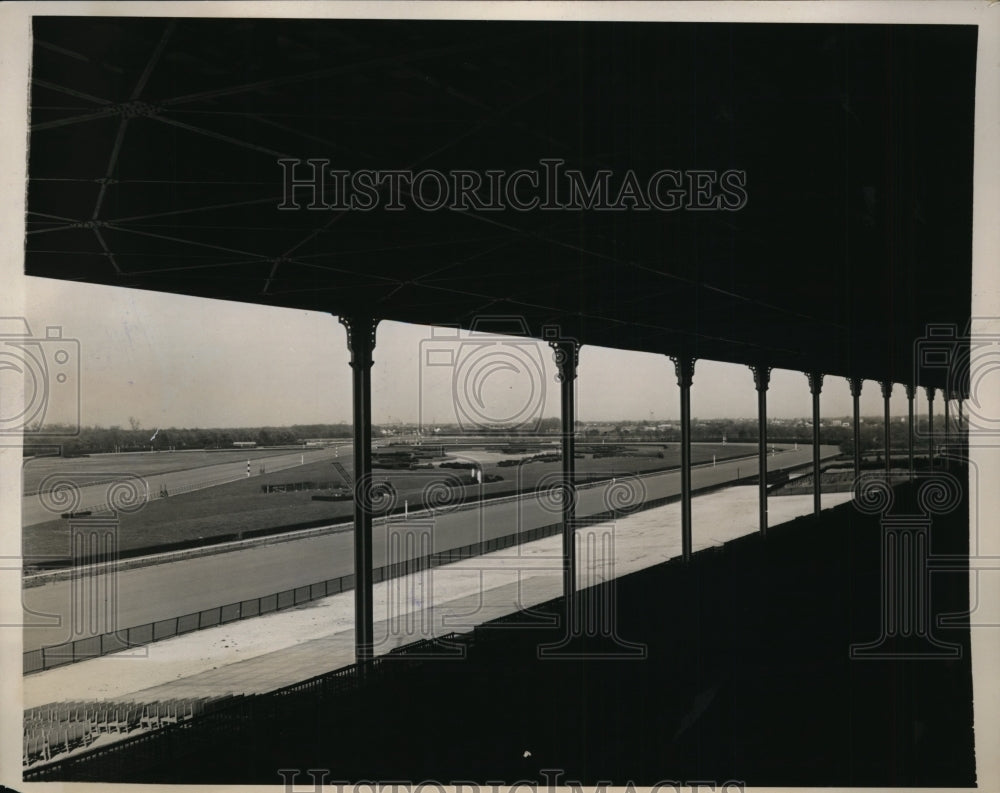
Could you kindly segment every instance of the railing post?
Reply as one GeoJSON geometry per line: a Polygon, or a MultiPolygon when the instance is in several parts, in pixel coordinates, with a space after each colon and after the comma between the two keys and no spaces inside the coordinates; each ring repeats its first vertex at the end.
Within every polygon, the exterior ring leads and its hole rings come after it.
{"type": "Polygon", "coordinates": [[[824,374],[817,372],[806,373],[809,384],[812,401],[813,444],[814,514],[818,515],[821,510],[821,480],[820,441],[820,395],[823,383],[824,374]]]}
{"type": "Polygon", "coordinates": [[[351,354],[352,382],[354,472],[355,485],[354,502],[355,640],[355,655],[360,676],[365,674],[374,654],[372,512],[373,500],[372,483],[371,372],[375,342],[377,321],[369,313],[338,317],[347,332],[347,345],[351,354]]]}
{"type": "Polygon", "coordinates": [[[682,492],[681,496],[682,524],[682,557],[685,562],[690,560],[692,553],[692,509],[691,478],[691,435],[690,390],[693,380],[696,359],[691,356],[671,356],[680,392],[681,434],[681,480],[682,492]]]}
{"type": "Polygon", "coordinates": [[[864,379],[857,377],[850,377],[848,380],[853,402],[853,430],[854,452],[854,474],[856,479],[860,474],[861,468],[861,447],[860,424],[860,396],[864,379]]]}
{"type": "Polygon", "coordinates": [[[759,530],[762,535],[766,535],[767,527],[767,426],[766,394],[768,387],[772,367],[762,364],[750,365],[758,395],[759,446],[758,451],[759,503],[759,530]]]}

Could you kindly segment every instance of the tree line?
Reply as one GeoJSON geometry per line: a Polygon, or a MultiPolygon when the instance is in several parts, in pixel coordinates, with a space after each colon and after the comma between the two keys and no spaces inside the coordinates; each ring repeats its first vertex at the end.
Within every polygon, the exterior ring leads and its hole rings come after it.
{"type": "Polygon", "coordinates": [[[351,436],[352,426],[346,423],[326,424],[303,424],[284,427],[207,428],[164,428],[144,429],[133,418],[128,429],[120,426],[102,427],[94,426],[75,428],[57,425],[46,427],[43,434],[25,433],[24,455],[51,454],[70,456],[86,454],[167,450],[204,450],[232,448],[235,442],[252,442],[260,446],[300,445],[308,438],[342,438],[351,436]]]}
{"type": "MultiPolygon", "coordinates": [[[[48,454],[73,455],[166,450],[228,449],[238,442],[253,443],[260,447],[301,445],[308,438],[351,438],[353,425],[346,423],[230,428],[143,428],[136,419],[130,417],[127,429],[120,426],[75,428],[56,425],[46,427],[43,435],[34,428],[25,434],[25,455],[48,454]]],[[[606,423],[596,427],[577,422],[578,437],[587,441],[646,442],[680,442],[680,429],[676,424],[660,429],[638,422],[606,423]]],[[[692,422],[692,441],[699,442],[753,443],[757,441],[757,419],[712,419],[692,422]]],[[[812,428],[810,422],[768,421],[768,442],[812,444],[812,428]]],[[[838,445],[845,454],[853,452],[853,428],[839,423],[821,425],[821,444],[838,445]]],[[[884,442],[882,418],[864,419],[861,431],[862,450],[880,450],[884,442]]],[[[894,419],[889,427],[893,447],[905,447],[907,440],[907,424],[894,419]]],[[[559,433],[560,420],[546,418],[532,432],[559,433]]],[[[375,434],[379,436],[379,427],[373,427],[375,434]]]]}

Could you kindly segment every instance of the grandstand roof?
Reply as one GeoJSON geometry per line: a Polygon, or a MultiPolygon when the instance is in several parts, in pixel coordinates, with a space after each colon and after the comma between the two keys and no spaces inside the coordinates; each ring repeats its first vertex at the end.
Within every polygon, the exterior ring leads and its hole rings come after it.
{"type": "MultiPolygon", "coordinates": [[[[35,17],[34,26],[26,270],[27,274],[330,312],[369,311],[381,318],[419,323],[471,325],[481,315],[521,316],[534,336],[549,324],[584,343],[911,382],[914,344],[929,323],[954,323],[961,334],[970,315],[975,28],[964,26],[200,19],[35,17]],[[411,203],[403,210],[281,209],[284,170],[277,160],[312,157],[354,174],[361,170],[543,171],[542,159],[557,158],[589,179],[606,168],[616,186],[632,171],[642,184],[660,170],[744,171],[746,204],[735,210],[685,208],[672,210],[512,209],[423,210],[411,203]]],[[[943,387],[942,369],[927,369],[918,381],[943,387]]]]}

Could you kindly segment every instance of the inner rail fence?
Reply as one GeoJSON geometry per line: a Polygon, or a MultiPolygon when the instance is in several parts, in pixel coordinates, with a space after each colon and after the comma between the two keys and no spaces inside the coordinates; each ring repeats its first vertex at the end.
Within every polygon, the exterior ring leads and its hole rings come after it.
{"type": "MultiPolygon", "coordinates": [[[[226,604],[190,613],[36,649],[23,653],[23,673],[29,674],[122,651],[193,632],[284,610],[354,589],[356,576],[352,573],[343,576],[284,590],[268,595],[226,604]]],[[[561,524],[552,524],[532,529],[378,567],[373,570],[373,583],[403,576],[555,535],[561,531],[561,524]]]]}

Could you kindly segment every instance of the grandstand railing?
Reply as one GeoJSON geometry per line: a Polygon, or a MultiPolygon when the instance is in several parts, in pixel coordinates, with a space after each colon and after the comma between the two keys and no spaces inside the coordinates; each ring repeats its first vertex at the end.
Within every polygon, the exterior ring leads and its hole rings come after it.
{"type": "Polygon", "coordinates": [[[316,706],[341,693],[360,689],[393,675],[394,662],[412,653],[419,659],[426,657],[427,649],[442,643],[472,646],[478,641],[475,633],[451,633],[441,637],[420,641],[399,650],[403,652],[394,657],[384,656],[373,659],[364,675],[359,675],[357,665],[353,664],[261,695],[225,697],[223,703],[211,703],[213,708],[174,723],[160,723],[156,729],[127,736],[111,744],[89,748],[79,754],[24,768],[23,781],[63,780],[68,781],[119,781],[152,768],[166,767],[181,760],[191,751],[207,744],[240,741],[242,733],[258,728],[263,718],[276,719],[286,718],[300,709],[304,700],[316,706]]]}

